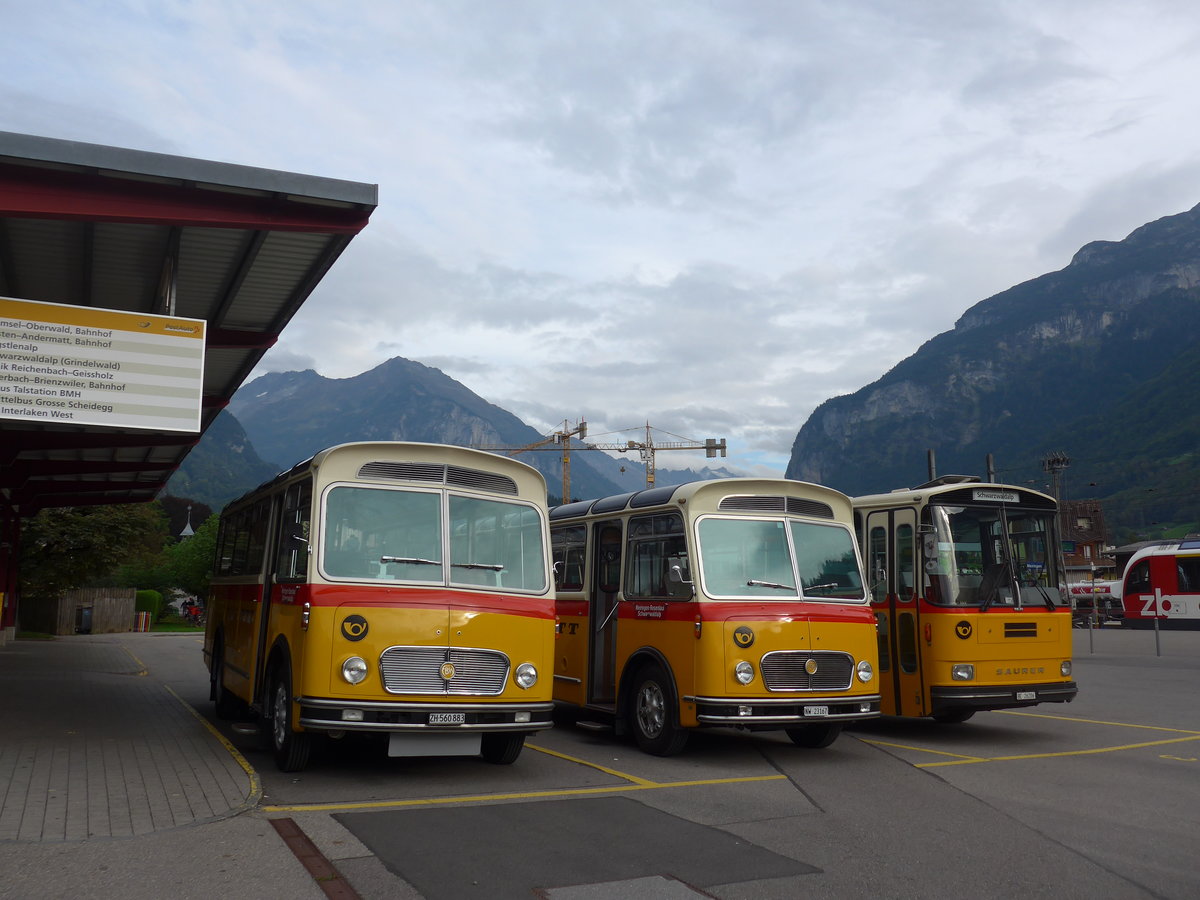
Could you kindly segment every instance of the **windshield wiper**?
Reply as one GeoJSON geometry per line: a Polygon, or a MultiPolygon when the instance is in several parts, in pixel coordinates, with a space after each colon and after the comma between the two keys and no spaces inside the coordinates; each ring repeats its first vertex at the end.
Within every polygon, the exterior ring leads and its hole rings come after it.
{"type": "Polygon", "coordinates": [[[1047,609],[1054,611],[1056,607],[1048,592],[1040,585],[1036,585],[1037,589],[1042,596],[1047,609]]]}
{"type": "Polygon", "coordinates": [[[408,564],[431,565],[441,565],[441,561],[423,558],[413,557],[381,556],[380,563],[397,563],[408,564]]]}
{"type": "Polygon", "coordinates": [[[477,569],[483,569],[500,572],[506,567],[501,564],[475,563],[470,562],[468,563],[451,563],[452,567],[456,568],[477,569]]]}
{"type": "Polygon", "coordinates": [[[805,591],[811,591],[835,588],[841,586],[837,583],[833,582],[831,583],[821,584],[804,586],[805,591]]]}
{"type": "Polygon", "coordinates": [[[761,586],[785,590],[795,591],[795,586],[774,582],[752,579],[746,582],[747,586],[761,586]]]}

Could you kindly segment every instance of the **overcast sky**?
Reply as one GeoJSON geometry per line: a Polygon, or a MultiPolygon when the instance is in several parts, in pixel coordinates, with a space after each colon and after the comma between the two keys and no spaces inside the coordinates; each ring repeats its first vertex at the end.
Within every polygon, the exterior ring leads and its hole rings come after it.
{"type": "MultiPolygon", "coordinates": [[[[983,298],[1066,264],[1091,239],[1120,240],[1139,225],[1200,203],[1200,6],[1189,0],[994,0],[867,0],[770,2],[345,0],[0,0],[0,129],[379,184],[380,207],[267,356],[259,371],[311,368],[333,379],[356,375],[396,355],[434,366],[543,431],[586,417],[590,436],[646,423],[683,438],[727,437],[731,468],[781,475],[795,434],[819,402],[872,382],[983,298]]],[[[657,460],[664,469],[694,464],[678,452],[657,460]]]]}

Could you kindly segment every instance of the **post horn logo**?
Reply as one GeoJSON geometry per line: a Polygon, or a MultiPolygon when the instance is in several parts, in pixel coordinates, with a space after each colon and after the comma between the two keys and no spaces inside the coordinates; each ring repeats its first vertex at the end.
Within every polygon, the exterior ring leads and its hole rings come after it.
{"type": "Polygon", "coordinates": [[[740,626],[734,630],[732,637],[733,641],[739,648],[748,648],[754,643],[755,637],[754,632],[748,626],[740,626]]]}
{"type": "Polygon", "coordinates": [[[356,642],[362,640],[368,634],[369,626],[366,619],[359,615],[350,615],[345,618],[341,625],[341,633],[344,638],[350,641],[356,642]]]}
{"type": "Polygon", "coordinates": [[[960,639],[966,639],[970,637],[972,633],[972,625],[970,621],[966,620],[960,620],[955,627],[955,632],[960,639]]]}

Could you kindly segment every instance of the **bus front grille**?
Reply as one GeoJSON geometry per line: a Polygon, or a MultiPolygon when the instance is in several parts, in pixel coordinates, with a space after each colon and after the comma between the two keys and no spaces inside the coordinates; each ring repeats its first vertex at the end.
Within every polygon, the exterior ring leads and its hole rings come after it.
{"type": "Polygon", "coordinates": [[[824,691],[849,689],[852,682],[854,669],[853,658],[848,654],[836,652],[776,651],[764,655],[760,665],[765,686],[772,691],[824,691]]]}
{"type": "Polygon", "coordinates": [[[399,646],[386,649],[380,657],[380,670],[385,691],[396,694],[478,695],[500,695],[504,690],[509,670],[509,661],[506,655],[497,651],[477,649],[422,646],[399,646]]]}

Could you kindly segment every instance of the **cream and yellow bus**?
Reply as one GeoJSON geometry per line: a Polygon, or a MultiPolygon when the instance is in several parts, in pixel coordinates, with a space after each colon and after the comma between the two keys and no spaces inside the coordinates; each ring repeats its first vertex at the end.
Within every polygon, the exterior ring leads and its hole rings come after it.
{"type": "Polygon", "coordinates": [[[1056,500],[1046,494],[1009,485],[984,483],[974,476],[946,476],[916,488],[853,499],[871,592],[871,604],[879,624],[880,681],[884,715],[927,717],[950,723],[964,722],[977,711],[1027,707],[1048,702],[1070,702],[1078,692],[1072,674],[1072,614],[1058,538],[1056,500]]]}
{"type": "Polygon", "coordinates": [[[845,723],[878,716],[880,698],[876,677],[876,634],[853,533],[850,499],[833,489],[789,480],[727,479],[658,488],[554,507],[550,514],[559,627],[554,673],[554,698],[584,725],[632,733],[643,751],[664,756],[681,751],[692,729],[705,726],[784,730],[797,745],[822,748],[834,740],[845,723]]]}
{"type": "Polygon", "coordinates": [[[544,480],[535,469],[513,460],[463,448],[425,443],[349,443],[324,450],[227,506],[222,513],[204,646],[217,713],[224,717],[257,715],[280,770],[293,771],[306,766],[314,734],[337,738],[352,732],[375,732],[386,737],[389,756],[478,755],[491,762],[509,764],[520,754],[526,735],[552,726],[551,670],[555,631],[544,480]]]}

